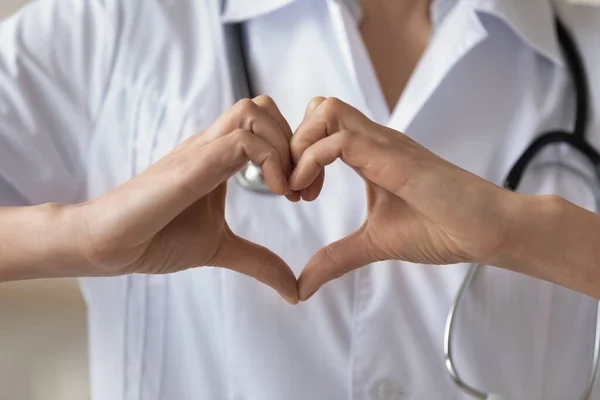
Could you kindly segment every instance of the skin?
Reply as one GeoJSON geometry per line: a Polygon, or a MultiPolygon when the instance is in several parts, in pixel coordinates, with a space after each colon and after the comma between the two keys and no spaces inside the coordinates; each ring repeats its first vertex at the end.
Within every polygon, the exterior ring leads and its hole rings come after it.
{"type": "Polygon", "coordinates": [[[211,128],[187,140],[148,170],[106,195],[79,205],[48,204],[34,207],[0,209],[0,281],[67,276],[112,276],[133,273],[168,273],[205,265],[228,268],[253,277],[276,290],[291,303],[307,299],[326,282],[375,261],[401,260],[430,264],[450,264],[460,262],[486,263],[554,282],[600,299],[600,272],[596,260],[600,259],[600,217],[555,196],[525,196],[504,190],[442,159],[401,133],[372,122],[357,110],[337,99],[316,98],[309,104],[305,118],[292,139],[272,100],[263,96],[252,101],[243,101],[224,114],[211,128]],[[324,168],[338,158],[350,166],[364,179],[368,202],[368,216],[361,229],[346,238],[325,247],[313,256],[297,281],[285,262],[268,250],[238,237],[228,228],[224,213],[225,183],[248,159],[260,165],[270,189],[281,195],[300,189],[305,199],[316,199],[324,183],[324,168]]]}
{"type": "Polygon", "coordinates": [[[249,160],[260,166],[269,187],[280,196],[289,192],[287,178],[291,170],[289,143],[292,132],[272,100],[265,95],[252,100],[242,100],[218,119],[209,129],[194,136],[182,143],[165,157],[138,176],[105,195],[86,203],[74,206],[62,205],[47,205],[40,208],[0,208],[0,225],[9,227],[0,231],[0,281],[57,276],[111,276],[135,273],[165,274],[205,265],[228,268],[253,277],[276,290],[291,303],[298,302],[296,277],[285,262],[268,250],[236,236],[227,225],[225,217],[226,181],[249,160]],[[32,243],[31,238],[42,238],[34,242],[51,241],[47,244],[32,243]],[[58,225],[61,235],[50,233],[58,225]],[[43,223],[37,223],[39,215],[43,215],[43,223]],[[46,265],[41,271],[37,265],[46,265]],[[47,259],[57,260],[48,264],[47,259]]]}
{"type": "MultiPolygon", "coordinates": [[[[142,174],[102,197],[76,206],[53,204],[24,208],[0,208],[0,222],[8,229],[0,231],[0,281],[59,276],[109,276],[133,273],[170,273],[201,265],[223,266],[254,277],[272,287],[293,304],[298,301],[296,281],[288,266],[278,257],[265,249],[239,238],[231,232],[224,218],[226,191],[225,181],[249,160],[262,166],[267,183],[274,192],[284,194],[292,201],[300,201],[302,192],[289,192],[286,179],[291,169],[289,149],[291,130],[270,98],[262,96],[253,100],[243,101],[224,114],[212,127],[188,140],[142,174]]],[[[362,26],[366,45],[371,50],[376,43],[375,66],[385,88],[391,87],[390,98],[398,97],[424,46],[424,39],[416,46],[411,46],[414,31],[420,24],[404,24],[426,14],[424,6],[429,3],[419,0],[402,2],[382,2],[383,8],[373,1],[365,1],[365,19],[362,26]],[[384,30],[377,21],[391,10],[402,24],[385,24],[384,30]],[[390,50],[395,54],[404,53],[403,61],[390,63],[384,56],[390,50]],[[389,30],[399,25],[405,26],[404,35],[389,30]],[[388,49],[389,44],[402,46],[388,49]]],[[[307,199],[314,197],[315,189],[304,190],[307,199]]]]}
{"type": "Polygon", "coordinates": [[[359,230],[341,241],[331,244],[314,255],[299,278],[300,300],[306,300],[324,283],[362,266],[382,260],[400,260],[428,264],[449,264],[477,260],[485,260],[498,252],[509,233],[514,205],[514,195],[441,159],[401,133],[372,122],[357,110],[335,98],[316,98],[309,105],[305,119],[297,130],[291,142],[292,154],[297,165],[289,183],[293,189],[304,189],[311,193],[308,199],[316,198],[321,188],[323,168],[339,158],[354,169],[365,181],[365,188],[368,200],[368,218],[359,230]]]}
{"type": "Polygon", "coordinates": [[[556,196],[525,196],[505,190],[440,158],[401,133],[372,122],[357,110],[335,98],[316,98],[309,104],[306,116],[292,139],[291,148],[296,167],[290,178],[290,188],[311,193],[307,198],[316,198],[322,187],[324,168],[339,158],[351,167],[364,179],[368,203],[368,216],[361,228],[349,236],[322,249],[313,256],[299,277],[299,298],[306,301],[324,284],[362,266],[383,260],[402,260],[416,263],[442,265],[466,262],[493,265],[562,285],[600,299],[600,269],[597,262],[600,256],[597,244],[600,239],[600,216],[556,196]]]}
{"type": "MultiPolygon", "coordinates": [[[[224,267],[246,274],[273,288],[291,303],[307,299],[326,282],[364,265],[380,260],[401,260],[430,264],[473,262],[486,263],[554,282],[600,299],[600,272],[594,261],[600,259],[600,217],[555,196],[524,196],[508,192],[443,160],[399,132],[373,123],[358,111],[336,99],[316,98],[310,103],[304,120],[293,137],[289,126],[271,99],[264,96],[240,102],[221,116],[209,129],[192,137],[140,175],[103,196],[79,205],[46,204],[32,207],[0,208],[0,281],[71,276],[111,276],[135,273],[163,274],[200,266],[224,267]],[[267,249],[238,237],[229,229],[225,216],[226,182],[249,160],[260,166],[269,188],[292,201],[316,199],[324,183],[324,168],[339,157],[364,179],[368,202],[368,218],[357,232],[318,251],[297,280],[285,262],[267,249]]],[[[429,33],[422,1],[408,2],[385,2],[385,12],[365,0],[366,17],[362,31],[390,107],[396,102],[413,68],[395,74],[376,54],[397,54],[401,45],[413,66],[423,52],[429,33]],[[398,4],[406,5],[406,24],[374,24],[381,16],[403,9],[398,4]],[[407,29],[403,38],[416,38],[413,45],[400,42],[400,37],[386,30],[399,25],[407,29]]]]}
{"type": "Polygon", "coordinates": [[[393,110],[430,40],[432,32],[432,27],[429,11],[431,0],[406,0],[400,1],[362,0],[363,17],[360,26],[361,34],[387,103],[389,110],[393,110]]]}

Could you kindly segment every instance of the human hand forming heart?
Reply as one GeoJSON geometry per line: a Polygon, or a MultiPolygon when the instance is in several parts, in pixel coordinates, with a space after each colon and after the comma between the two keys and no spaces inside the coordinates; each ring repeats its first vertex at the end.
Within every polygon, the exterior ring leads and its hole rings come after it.
{"type": "Polygon", "coordinates": [[[440,158],[401,133],[374,123],[354,108],[336,99],[316,98],[310,103],[304,120],[291,139],[291,148],[295,169],[290,178],[290,188],[302,191],[302,197],[310,201],[318,196],[324,181],[323,168],[339,158],[357,172],[365,181],[368,200],[368,216],[361,228],[349,236],[322,249],[313,256],[299,278],[299,299],[306,300],[326,282],[365,265],[378,261],[397,260],[429,264],[448,264],[471,261],[486,262],[498,253],[508,238],[517,195],[496,186],[440,158]]]}
{"type": "Polygon", "coordinates": [[[461,261],[486,260],[500,247],[507,234],[513,197],[507,192],[443,160],[400,133],[374,123],[355,109],[336,99],[315,98],[310,104],[304,120],[294,135],[273,101],[265,95],[252,100],[243,100],[220,117],[209,129],[190,138],[140,175],[98,199],[73,207],[70,213],[80,250],[88,264],[86,275],[116,275],[134,273],[162,274],[207,265],[228,268],[253,277],[276,290],[291,303],[307,299],[326,282],[364,265],[383,260],[402,260],[432,264],[447,264],[461,261]],[[225,217],[226,182],[249,160],[260,166],[268,186],[277,194],[287,196],[290,201],[313,200],[318,197],[324,182],[324,168],[338,158],[353,168],[365,180],[368,199],[368,217],[362,227],[351,235],[322,249],[313,256],[298,280],[285,262],[269,250],[240,238],[229,229],[225,217]],[[491,223],[498,229],[487,229],[491,223]]]}
{"type": "Polygon", "coordinates": [[[276,290],[291,303],[298,303],[297,281],[294,273],[282,259],[267,249],[243,239],[232,232],[225,219],[225,204],[228,179],[250,160],[260,166],[268,186],[276,194],[287,195],[294,201],[299,196],[289,193],[288,178],[292,168],[289,147],[292,131],[272,100],[266,96],[260,96],[252,100],[242,100],[225,113],[208,129],[189,138],[144,172],[107,194],[91,201],[71,208],[67,219],[79,244],[79,252],[86,265],[85,276],[109,276],[136,273],[159,274],[176,272],[198,266],[213,266],[227,268],[253,277],[276,290]]]}

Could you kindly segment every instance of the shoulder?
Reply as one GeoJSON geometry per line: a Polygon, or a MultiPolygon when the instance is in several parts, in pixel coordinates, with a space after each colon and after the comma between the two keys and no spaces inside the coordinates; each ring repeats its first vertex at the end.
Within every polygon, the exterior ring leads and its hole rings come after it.
{"type": "MultiPolygon", "coordinates": [[[[110,41],[116,37],[118,25],[123,10],[121,2],[117,0],[46,0],[30,2],[18,12],[0,23],[0,43],[2,43],[0,58],[9,65],[18,59],[21,64],[33,61],[46,69],[54,66],[58,69],[68,66],[73,66],[73,58],[82,57],[85,49],[85,54],[93,60],[94,55],[102,49],[114,49],[114,42],[110,41]]],[[[46,70],[51,75],[52,71],[46,70]]]]}
{"type": "Polygon", "coordinates": [[[168,82],[173,83],[173,76],[190,76],[192,71],[197,75],[204,71],[203,66],[213,67],[222,46],[218,46],[221,34],[220,11],[220,0],[42,0],[31,2],[19,12],[0,24],[0,71],[14,77],[23,75],[23,71],[50,79],[54,85],[70,96],[77,95],[92,100],[91,111],[94,115],[104,99],[105,92],[114,78],[139,86],[153,88],[159,93],[168,82]]]}
{"type": "Polygon", "coordinates": [[[54,36],[55,47],[62,47],[78,40],[87,40],[90,45],[95,38],[100,42],[107,42],[112,38],[119,39],[120,43],[126,43],[129,38],[116,36],[131,34],[164,34],[169,29],[176,31],[191,25],[210,22],[216,23],[219,19],[220,0],[45,0],[31,2],[15,14],[0,23],[0,37],[23,41],[33,46],[39,37],[54,36]],[[61,39],[60,34],[69,36],[61,39]]]}

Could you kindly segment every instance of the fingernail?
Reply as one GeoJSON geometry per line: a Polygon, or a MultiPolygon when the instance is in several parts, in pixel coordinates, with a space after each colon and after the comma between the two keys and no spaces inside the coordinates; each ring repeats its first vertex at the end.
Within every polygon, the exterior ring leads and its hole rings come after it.
{"type": "Polygon", "coordinates": [[[321,96],[320,96],[313,98],[309,103],[307,107],[307,113],[316,110],[321,103],[325,100],[325,98],[321,96]]]}
{"type": "Polygon", "coordinates": [[[282,296],[286,301],[292,305],[294,305],[298,304],[299,300],[297,299],[288,298],[287,296],[282,295],[282,296]]]}
{"type": "Polygon", "coordinates": [[[290,196],[289,199],[293,202],[300,202],[301,200],[300,195],[299,197],[298,192],[294,191],[290,196]]]}

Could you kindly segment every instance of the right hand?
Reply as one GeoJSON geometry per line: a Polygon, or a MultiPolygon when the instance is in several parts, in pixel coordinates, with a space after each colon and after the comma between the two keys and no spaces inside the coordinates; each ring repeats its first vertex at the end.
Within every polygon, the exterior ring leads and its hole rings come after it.
{"type": "Polygon", "coordinates": [[[227,268],[248,275],[273,288],[291,303],[298,302],[296,278],[287,263],[267,249],[236,236],[228,226],[225,218],[226,182],[250,160],[261,168],[267,185],[274,192],[291,198],[287,180],[292,167],[289,147],[292,131],[273,101],[265,95],[251,100],[242,100],[224,114],[208,129],[188,139],[144,172],[104,196],[76,207],[79,221],[85,227],[79,234],[81,248],[98,275],[107,276],[135,273],[163,274],[175,272],[198,266],[211,266],[227,268]]]}
{"type": "Polygon", "coordinates": [[[452,264],[462,262],[471,262],[498,265],[490,262],[506,251],[517,210],[521,208],[518,196],[448,162],[399,132],[373,122],[358,110],[334,98],[315,98],[309,105],[306,116],[294,135],[290,145],[296,168],[289,180],[292,188],[301,190],[304,200],[312,200],[318,196],[322,186],[324,168],[339,158],[358,173],[364,179],[367,198],[367,217],[363,225],[354,233],[321,249],[310,260],[298,280],[300,299],[305,300],[324,284],[362,266],[385,260],[400,260],[422,264],[452,264]]]}

